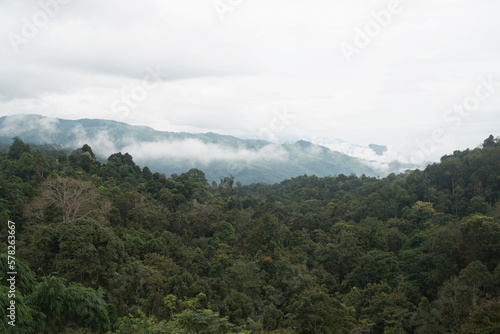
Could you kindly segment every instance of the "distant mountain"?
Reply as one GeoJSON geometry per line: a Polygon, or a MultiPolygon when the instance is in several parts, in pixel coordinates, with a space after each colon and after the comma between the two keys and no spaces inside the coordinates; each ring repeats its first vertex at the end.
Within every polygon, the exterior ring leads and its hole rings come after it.
{"type": "MultiPolygon", "coordinates": [[[[209,181],[218,181],[230,175],[243,184],[258,182],[273,183],[304,174],[322,176],[344,174],[348,175],[352,174],[372,176],[383,176],[393,171],[399,171],[405,167],[396,162],[391,166],[391,170],[382,172],[366,161],[303,140],[288,144],[275,144],[262,140],[245,140],[234,137],[212,133],[198,134],[157,131],[147,126],[135,126],[115,121],[96,119],[69,120],[50,118],[38,115],[15,115],[0,118],[0,142],[11,143],[12,137],[17,136],[27,143],[44,144],[55,144],[75,149],[89,143],[95,153],[105,161],[108,156],[116,152],[129,153],[139,165],[148,166],[153,170],[169,175],[182,173],[192,168],[198,168],[204,171],[209,181]]],[[[383,153],[382,146],[374,145],[373,149],[378,155],[383,153]]]]}
{"type": "Polygon", "coordinates": [[[373,144],[369,144],[368,147],[374,151],[377,155],[382,155],[387,151],[387,147],[385,146],[373,144]]]}

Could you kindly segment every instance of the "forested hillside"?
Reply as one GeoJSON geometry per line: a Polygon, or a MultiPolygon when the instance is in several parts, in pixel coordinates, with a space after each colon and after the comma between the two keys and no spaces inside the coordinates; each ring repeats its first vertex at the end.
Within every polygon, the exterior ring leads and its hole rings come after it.
{"type": "MultiPolygon", "coordinates": [[[[181,174],[193,168],[202,169],[210,183],[230,175],[234,176],[236,180],[246,185],[256,182],[261,183],[275,183],[304,174],[326,176],[355,173],[359,175],[384,176],[392,171],[398,172],[417,167],[416,165],[394,161],[384,165],[352,156],[303,140],[286,144],[275,144],[265,140],[240,139],[232,136],[209,133],[200,134],[157,131],[147,126],[135,126],[120,122],[98,119],[66,120],[46,117],[39,115],[20,115],[0,117],[0,146],[10,144],[13,136],[17,136],[25,142],[41,145],[55,144],[75,149],[85,144],[91,146],[99,161],[104,162],[110,154],[121,151],[133,155],[136,163],[149,167],[151,171],[169,175],[174,173],[181,174]]],[[[368,149],[374,153],[383,154],[387,147],[372,144],[368,149]]]]}
{"type": "Polygon", "coordinates": [[[229,177],[210,185],[202,171],[193,169],[179,175],[166,176],[136,165],[129,154],[116,153],[110,156],[106,164],[99,163],[88,144],[70,153],[52,151],[47,155],[16,138],[6,153],[0,153],[1,258],[0,275],[0,332],[15,333],[397,333],[500,333],[500,139],[490,136],[479,148],[455,152],[426,168],[380,179],[356,175],[330,177],[302,176],[271,185],[257,184],[242,186],[229,177]],[[16,225],[16,328],[7,324],[8,291],[7,242],[9,219],[16,225]]]}

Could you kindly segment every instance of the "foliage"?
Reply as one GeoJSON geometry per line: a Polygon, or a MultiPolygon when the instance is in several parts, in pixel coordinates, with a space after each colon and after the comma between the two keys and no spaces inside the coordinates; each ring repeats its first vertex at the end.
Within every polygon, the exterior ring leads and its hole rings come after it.
{"type": "Polygon", "coordinates": [[[305,291],[300,295],[298,300],[289,306],[288,310],[291,321],[299,333],[346,333],[346,308],[337,300],[320,289],[314,287],[305,291]]]}
{"type": "MultiPolygon", "coordinates": [[[[7,153],[0,153],[0,218],[16,222],[16,268],[19,274],[16,281],[17,333],[400,333],[498,333],[500,281],[500,140],[490,137],[477,149],[455,152],[426,168],[381,178],[341,174],[330,177],[302,176],[271,185],[257,184],[242,186],[230,175],[211,186],[202,170],[194,169],[168,177],[137,165],[128,153],[115,153],[104,163],[100,163],[88,144],[71,152],[29,145],[16,138],[7,153]]],[[[8,302],[6,223],[0,229],[0,315],[4,320],[8,302]]],[[[0,321],[0,331],[8,333],[13,330],[0,321]]]]}

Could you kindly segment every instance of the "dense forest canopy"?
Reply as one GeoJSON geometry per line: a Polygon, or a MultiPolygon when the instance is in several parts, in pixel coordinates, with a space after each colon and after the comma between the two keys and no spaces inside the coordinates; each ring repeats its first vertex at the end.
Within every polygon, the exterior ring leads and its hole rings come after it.
{"type": "Polygon", "coordinates": [[[36,149],[16,138],[6,152],[0,154],[1,257],[0,272],[0,328],[6,333],[387,333],[500,333],[500,139],[489,136],[479,148],[454,152],[426,168],[384,178],[349,175],[330,177],[302,176],[271,185],[261,183],[243,186],[230,176],[209,185],[202,171],[194,169],[168,177],[137,165],[128,153],[113,153],[105,164],[99,163],[88,144],[72,152],[36,149]],[[17,308],[15,329],[7,324],[7,223],[8,219],[16,223],[17,308]]]}

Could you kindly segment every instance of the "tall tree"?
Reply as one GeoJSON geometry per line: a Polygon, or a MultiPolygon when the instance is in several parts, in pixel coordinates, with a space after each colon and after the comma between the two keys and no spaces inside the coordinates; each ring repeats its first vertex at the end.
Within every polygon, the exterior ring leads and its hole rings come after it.
{"type": "Polygon", "coordinates": [[[8,153],[8,157],[11,159],[16,160],[20,158],[23,153],[30,153],[31,151],[29,144],[26,144],[17,136],[13,138],[13,142],[10,147],[8,153]]]}
{"type": "Polygon", "coordinates": [[[56,267],[59,273],[71,280],[95,286],[101,286],[108,287],[110,280],[115,274],[120,266],[126,262],[126,256],[123,243],[109,228],[101,226],[97,222],[90,220],[76,220],[60,224],[57,232],[59,244],[59,251],[56,256],[56,267]]]}
{"type": "Polygon", "coordinates": [[[62,215],[62,220],[65,222],[81,218],[97,217],[107,212],[110,208],[109,202],[100,197],[95,187],[91,182],[78,180],[67,177],[50,177],[40,186],[41,194],[35,202],[30,207],[31,214],[40,219],[43,219],[43,210],[49,206],[53,206],[59,209],[62,215]]]}
{"type": "Polygon", "coordinates": [[[297,301],[288,308],[290,318],[293,324],[297,329],[297,333],[327,333],[331,334],[342,333],[346,333],[346,319],[347,314],[345,306],[341,304],[338,300],[330,296],[318,287],[312,287],[302,293],[297,301]]]}

